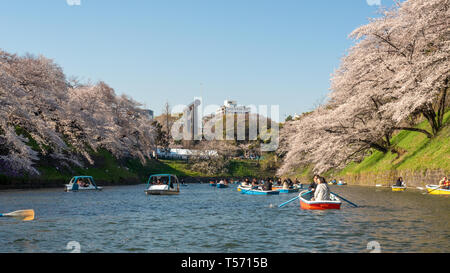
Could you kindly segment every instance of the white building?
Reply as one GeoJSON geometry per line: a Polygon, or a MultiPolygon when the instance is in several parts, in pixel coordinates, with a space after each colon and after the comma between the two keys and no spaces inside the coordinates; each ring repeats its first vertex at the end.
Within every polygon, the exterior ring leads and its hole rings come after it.
{"type": "Polygon", "coordinates": [[[204,151],[185,149],[171,149],[168,151],[162,151],[162,150],[158,148],[156,152],[159,158],[170,159],[180,159],[187,160],[189,157],[194,156],[198,156],[213,157],[218,156],[218,155],[217,151],[213,150],[204,150],[204,151]]]}
{"type": "Polygon", "coordinates": [[[235,114],[250,114],[251,110],[251,108],[245,106],[237,105],[237,101],[227,100],[223,103],[225,104],[218,109],[217,108],[216,115],[235,114]]]}

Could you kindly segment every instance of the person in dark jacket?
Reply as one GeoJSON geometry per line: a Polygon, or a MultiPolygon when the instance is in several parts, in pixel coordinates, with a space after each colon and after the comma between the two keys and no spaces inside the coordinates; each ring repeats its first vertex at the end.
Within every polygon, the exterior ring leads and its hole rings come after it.
{"type": "Polygon", "coordinates": [[[288,181],[289,188],[293,187],[294,183],[293,182],[290,178],[287,179],[288,181]]]}
{"type": "Polygon", "coordinates": [[[266,180],[263,186],[263,190],[266,191],[272,191],[273,180],[271,179],[267,179],[269,180],[266,180]]]}
{"type": "Polygon", "coordinates": [[[399,187],[403,187],[404,185],[403,178],[401,177],[399,177],[397,181],[395,186],[399,187]]]}
{"type": "Polygon", "coordinates": [[[313,181],[310,185],[308,189],[310,191],[314,192],[316,188],[319,183],[320,176],[316,174],[315,176],[314,174],[313,181]]]}

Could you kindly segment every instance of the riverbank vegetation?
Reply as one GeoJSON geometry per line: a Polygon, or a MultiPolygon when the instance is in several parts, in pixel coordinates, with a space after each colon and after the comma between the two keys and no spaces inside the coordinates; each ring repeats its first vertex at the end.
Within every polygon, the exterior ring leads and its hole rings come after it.
{"type": "Polygon", "coordinates": [[[275,175],[275,169],[262,171],[258,161],[252,160],[243,160],[233,159],[229,161],[227,172],[213,174],[203,171],[193,171],[189,162],[185,160],[150,160],[143,164],[137,159],[117,160],[113,154],[103,148],[98,151],[91,154],[95,164],[87,167],[80,167],[74,166],[70,169],[57,169],[51,164],[41,164],[37,167],[40,174],[39,176],[19,176],[13,177],[0,174],[0,189],[25,188],[59,187],[68,182],[73,175],[86,175],[93,176],[98,183],[103,186],[108,185],[121,185],[146,183],[149,175],[163,173],[174,174],[181,178],[188,179],[189,182],[196,182],[200,179],[204,180],[211,177],[231,177],[235,178],[252,177],[267,177],[275,175]]]}
{"type": "Polygon", "coordinates": [[[442,161],[448,160],[448,147],[441,145],[449,140],[445,113],[448,106],[450,83],[450,39],[448,15],[450,3],[448,0],[409,0],[398,4],[395,8],[385,11],[380,18],[372,19],[370,23],[355,30],[350,36],[356,42],[343,59],[340,66],[331,79],[331,91],[328,101],[310,113],[303,115],[299,120],[289,122],[284,126],[279,154],[284,160],[283,166],[277,172],[281,175],[308,171],[324,173],[344,170],[348,172],[367,170],[373,168],[385,169],[400,168],[421,168],[425,165],[441,168],[442,161]],[[418,163],[422,160],[430,160],[434,161],[418,163]]]}

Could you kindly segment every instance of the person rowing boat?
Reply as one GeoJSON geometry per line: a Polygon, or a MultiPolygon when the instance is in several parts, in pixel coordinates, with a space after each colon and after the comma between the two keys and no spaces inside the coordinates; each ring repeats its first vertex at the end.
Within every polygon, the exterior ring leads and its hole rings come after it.
{"type": "Polygon", "coordinates": [[[256,178],[253,178],[251,185],[253,189],[257,189],[259,186],[259,184],[256,178]]]}
{"type": "Polygon", "coordinates": [[[450,189],[450,181],[446,178],[448,177],[443,177],[439,183],[439,188],[442,189],[448,189],[446,190],[450,189]]]}

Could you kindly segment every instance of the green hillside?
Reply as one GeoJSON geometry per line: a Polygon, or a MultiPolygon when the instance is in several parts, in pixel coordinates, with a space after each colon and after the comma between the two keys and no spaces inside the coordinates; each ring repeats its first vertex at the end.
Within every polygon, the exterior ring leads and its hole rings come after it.
{"type": "MultiPolygon", "coordinates": [[[[386,154],[376,151],[359,163],[352,163],[339,173],[340,175],[351,174],[355,174],[369,172],[381,172],[393,170],[414,170],[441,169],[450,172],[450,112],[447,112],[444,118],[444,127],[436,136],[431,139],[427,138],[424,134],[416,132],[406,131],[401,131],[393,137],[392,142],[401,152],[400,157],[390,152],[386,154]]],[[[415,127],[431,131],[428,122],[424,121],[415,127]]]]}

